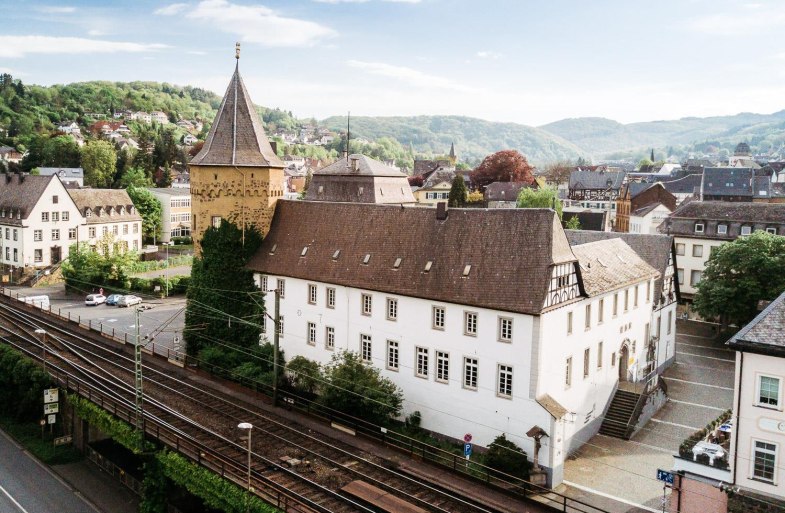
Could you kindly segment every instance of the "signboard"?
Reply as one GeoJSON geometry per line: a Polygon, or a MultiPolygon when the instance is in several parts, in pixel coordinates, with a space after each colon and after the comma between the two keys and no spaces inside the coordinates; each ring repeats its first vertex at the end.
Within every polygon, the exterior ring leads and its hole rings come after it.
{"type": "Polygon", "coordinates": [[[465,443],[469,443],[471,442],[473,437],[472,436],[470,433],[466,433],[463,439],[465,443]]]}
{"type": "Polygon", "coordinates": [[[467,460],[468,459],[469,459],[472,453],[472,445],[471,443],[467,443],[465,444],[464,445],[464,454],[467,460]]]}
{"type": "Polygon", "coordinates": [[[54,447],[55,446],[64,445],[73,443],[72,442],[72,435],[65,435],[67,436],[58,437],[53,440],[54,447]]]}
{"type": "Polygon", "coordinates": [[[50,424],[55,424],[56,420],[56,416],[55,414],[51,414],[47,416],[47,423],[50,424]]]}
{"type": "Polygon", "coordinates": [[[54,414],[59,413],[59,404],[57,403],[48,403],[44,405],[44,415],[54,414]]]}
{"type": "Polygon", "coordinates": [[[59,402],[59,389],[54,388],[52,389],[48,389],[44,390],[44,403],[55,403],[59,402]]]}
{"type": "Polygon", "coordinates": [[[657,479],[673,486],[674,480],[674,473],[660,469],[657,469],[657,479]]]}

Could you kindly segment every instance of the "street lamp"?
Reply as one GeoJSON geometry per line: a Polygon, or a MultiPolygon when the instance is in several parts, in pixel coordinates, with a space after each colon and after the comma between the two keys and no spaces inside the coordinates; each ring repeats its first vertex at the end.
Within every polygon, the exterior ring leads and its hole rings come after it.
{"type": "Polygon", "coordinates": [[[43,351],[43,363],[44,371],[46,371],[46,348],[45,344],[46,340],[46,331],[43,329],[39,328],[35,330],[35,333],[41,336],[41,339],[43,351]]]}
{"type": "Polygon", "coordinates": [[[165,285],[166,297],[168,297],[168,290],[169,286],[168,286],[169,264],[169,248],[170,242],[162,242],[162,245],[164,245],[166,249],[166,256],[165,279],[165,285]]]}
{"type": "Polygon", "coordinates": [[[250,511],[250,494],[252,489],[251,482],[251,456],[252,452],[251,445],[251,438],[253,426],[251,423],[243,422],[238,424],[238,428],[243,430],[247,430],[248,434],[247,438],[248,444],[248,455],[247,478],[247,486],[249,495],[248,506],[248,511],[250,511]]]}

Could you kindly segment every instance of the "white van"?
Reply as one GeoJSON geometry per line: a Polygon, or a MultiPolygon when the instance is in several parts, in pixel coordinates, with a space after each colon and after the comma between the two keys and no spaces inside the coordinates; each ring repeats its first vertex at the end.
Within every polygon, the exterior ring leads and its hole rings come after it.
{"type": "Polygon", "coordinates": [[[50,305],[49,297],[46,295],[41,295],[37,296],[32,296],[24,297],[23,300],[25,303],[30,304],[37,307],[41,309],[49,309],[50,305]]]}

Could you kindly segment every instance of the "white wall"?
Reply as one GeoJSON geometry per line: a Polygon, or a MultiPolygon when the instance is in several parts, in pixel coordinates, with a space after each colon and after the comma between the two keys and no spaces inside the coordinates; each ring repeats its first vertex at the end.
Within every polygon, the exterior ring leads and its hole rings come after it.
{"type": "Polygon", "coordinates": [[[629,220],[630,226],[629,233],[655,234],[659,234],[657,227],[670,215],[671,211],[663,205],[659,205],[644,216],[636,216],[631,214],[629,220]]]}
{"type": "Polygon", "coordinates": [[[676,236],[675,241],[677,252],[677,261],[678,269],[683,270],[683,279],[680,283],[680,290],[682,294],[687,294],[691,295],[696,293],[697,289],[692,283],[691,278],[693,270],[704,272],[706,262],[710,255],[712,247],[716,247],[724,243],[725,241],[707,239],[701,239],[676,236]],[[694,257],[695,246],[701,246],[700,252],[703,256],[694,257]],[[678,253],[681,249],[680,243],[684,245],[683,249],[684,255],[678,253]]]}

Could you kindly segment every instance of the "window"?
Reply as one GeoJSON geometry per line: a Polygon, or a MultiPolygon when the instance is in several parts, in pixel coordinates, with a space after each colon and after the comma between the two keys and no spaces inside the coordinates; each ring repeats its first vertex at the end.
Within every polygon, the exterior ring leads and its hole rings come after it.
{"type": "Polygon", "coordinates": [[[42,222],[48,222],[49,220],[49,213],[47,212],[42,212],[42,222]]]}
{"type": "Polygon", "coordinates": [[[386,298],[386,318],[393,321],[397,320],[397,314],[398,306],[397,299],[393,298],[386,298]]]}
{"type": "Polygon", "coordinates": [[[17,229],[13,229],[13,240],[16,241],[18,240],[18,231],[17,229]]]}
{"type": "Polygon", "coordinates": [[[586,330],[590,329],[591,325],[591,304],[587,304],[585,307],[585,328],[586,330]]]}
{"type": "Polygon", "coordinates": [[[399,368],[399,344],[397,341],[387,340],[387,367],[388,369],[397,371],[399,368]]]}
{"type": "Polygon", "coordinates": [[[629,289],[625,289],[624,294],[624,312],[627,312],[629,309],[629,289]]]}
{"type": "Polygon", "coordinates": [[[134,234],[137,234],[139,231],[139,225],[138,223],[134,223],[133,226],[133,230],[132,230],[134,234]]]}
{"type": "Polygon", "coordinates": [[[211,219],[211,226],[215,228],[220,228],[221,222],[221,217],[219,216],[212,216],[211,219]]]}
{"type": "Polygon", "coordinates": [[[618,312],[618,302],[619,304],[618,297],[618,293],[614,293],[613,304],[613,317],[617,316],[618,312]]]}
{"type": "Polygon", "coordinates": [[[698,270],[695,270],[691,271],[691,279],[690,283],[692,286],[696,286],[701,280],[702,276],[702,271],[698,270]]]}
{"type": "Polygon", "coordinates": [[[312,322],[307,323],[308,327],[307,336],[308,344],[311,345],[315,345],[316,343],[316,324],[312,322]]]}
{"type": "Polygon", "coordinates": [[[123,234],[126,235],[129,233],[128,226],[127,224],[123,224],[123,234]]]}
{"type": "Polygon", "coordinates": [[[42,262],[42,249],[35,249],[34,252],[34,258],[35,262],[42,262]]]}
{"type": "Polygon", "coordinates": [[[676,246],[676,254],[680,256],[683,256],[685,253],[685,244],[683,243],[677,243],[676,246]]]}
{"type": "Polygon", "coordinates": [[[444,383],[448,383],[449,379],[449,355],[447,352],[437,351],[436,354],[437,360],[437,364],[436,381],[444,383]]]}
{"type": "Polygon", "coordinates": [[[284,334],[284,317],[283,315],[279,315],[278,327],[278,331],[279,337],[283,338],[284,334]]]}
{"type": "Polygon", "coordinates": [[[598,305],[598,324],[602,324],[604,319],[604,299],[600,299],[598,305]]]}
{"type": "Polygon", "coordinates": [[[586,348],[584,351],[583,374],[584,379],[588,377],[589,376],[590,366],[590,348],[586,348]]]}
{"type": "Polygon", "coordinates": [[[415,371],[417,377],[428,378],[428,348],[416,347],[416,366],[415,371]]]}
{"type": "Polygon", "coordinates": [[[777,445],[761,441],[755,441],[754,451],[753,474],[753,478],[755,478],[771,482],[774,482],[774,474],[776,466],[776,459],[777,445]]]}
{"type": "Polygon", "coordinates": [[[361,299],[362,310],[361,311],[362,315],[370,316],[372,311],[372,296],[369,294],[362,294],[361,299]]]}
{"type": "Polygon", "coordinates": [[[279,298],[284,298],[285,296],[285,281],[286,280],[278,278],[280,279],[277,279],[277,289],[279,293],[279,298]]]}
{"type": "Polygon", "coordinates": [[[478,323],[477,313],[473,312],[464,312],[464,334],[468,336],[477,336],[477,321],[478,323]]]}
{"type": "Polygon", "coordinates": [[[119,231],[119,227],[116,225],[115,224],[112,228],[112,231],[113,235],[118,235],[119,231]]]}
{"type": "Polygon", "coordinates": [[[53,229],[51,233],[52,240],[55,241],[59,240],[60,238],[60,230],[58,229],[53,229]]]}
{"type": "Polygon", "coordinates": [[[16,262],[18,261],[18,250],[19,249],[15,248],[13,250],[13,261],[16,262]]]}
{"type": "Polygon", "coordinates": [[[613,368],[616,364],[616,354],[614,351],[611,355],[611,365],[613,368]]]}
{"type": "Polygon", "coordinates": [[[767,233],[776,235],[777,233],[777,229],[773,227],[767,227],[766,230],[767,233]]]}
{"type": "Polygon", "coordinates": [[[719,235],[723,235],[727,234],[728,226],[725,224],[718,224],[717,229],[717,234],[719,235]]]}
{"type": "Polygon", "coordinates": [[[512,366],[498,364],[498,385],[497,392],[499,396],[507,398],[512,398],[512,386],[513,370],[512,366]]]}
{"type": "Polygon", "coordinates": [[[692,248],[692,256],[695,257],[702,257],[703,255],[703,246],[701,245],[694,244],[692,248]]]}
{"type": "Polygon", "coordinates": [[[673,322],[673,312],[669,310],[668,314],[667,333],[669,336],[672,332],[673,322]]]}
{"type": "Polygon", "coordinates": [[[10,239],[10,228],[6,228],[5,231],[5,239],[8,240],[10,239]]]}
{"type": "Polygon", "coordinates": [[[444,307],[440,307],[434,306],[432,309],[432,328],[434,329],[443,330],[445,326],[445,311],[444,307]]]}
{"type": "Polygon", "coordinates": [[[360,339],[361,337],[361,357],[364,362],[369,363],[372,361],[371,342],[371,335],[361,334],[360,339]]]}
{"type": "Polygon", "coordinates": [[[741,226],[741,229],[740,234],[743,236],[750,235],[752,230],[751,231],[751,226],[745,225],[746,226],[741,226]]]}
{"type": "Polygon", "coordinates": [[[42,230],[34,230],[34,241],[42,241],[42,230]]]}
{"type": "Polygon", "coordinates": [[[265,293],[267,292],[268,286],[268,278],[265,274],[260,277],[260,289],[265,293]]]}
{"type": "Polygon", "coordinates": [[[88,234],[89,238],[95,238],[96,236],[96,229],[95,227],[92,227],[88,228],[88,234]]]}
{"type": "Polygon", "coordinates": [[[464,371],[463,384],[464,388],[476,390],[478,381],[478,360],[475,358],[464,357],[464,371]]]}
{"type": "Polygon", "coordinates": [[[102,229],[102,235],[107,235],[108,233],[108,228],[107,226],[103,226],[102,229]]]}
{"type": "Polygon", "coordinates": [[[5,260],[10,261],[10,249],[7,245],[6,247],[5,256],[5,260]]]}
{"type": "Polygon", "coordinates": [[[758,383],[758,398],[757,405],[769,407],[779,407],[779,397],[780,379],[775,377],[760,375],[758,383]]]}
{"type": "Polygon", "coordinates": [[[572,334],[573,330],[573,312],[571,311],[567,313],[567,333],[568,335],[572,334]]]}
{"type": "Polygon", "coordinates": [[[697,223],[694,225],[694,229],[695,233],[703,233],[704,231],[704,224],[702,223],[697,223]]]}
{"type": "Polygon", "coordinates": [[[327,289],[326,287],[326,303],[328,308],[335,308],[336,296],[336,292],[335,288],[328,287],[327,289]]]}
{"type": "Polygon", "coordinates": [[[59,212],[52,212],[51,215],[51,219],[54,223],[55,222],[59,221],[59,212]]]}
{"type": "Polygon", "coordinates": [[[314,306],[317,302],[317,286],[314,284],[308,284],[308,303],[310,304],[314,304],[314,306]]]}
{"type": "Polygon", "coordinates": [[[501,317],[499,319],[499,334],[498,332],[499,341],[506,342],[512,342],[512,333],[513,319],[509,318],[501,317]]]}
{"type": "Polygon", "coordinates": [[[639,295],[639,285],[635,285],[634,290],[633,306],[636,308],[638,307],[639,295]]]}
{"type": "Polygon", "coordinates": [[[684,284],[684,269],[682,268],[677,268],[677,279],[679,284],[682,285],[684,284]]]}
{"type": "Polygon", "coordinates": [[[333,350],[335,346],[335,331],[334,327],[327,326],[325,330],[325,347],[329,350],[333,350]]]}
{"type": "Polygon", "coordinates": [[[570,357],[566,359],[565,371],[565,385],[568,389],[571,385],[572,367],[572,357],[570,357]]]}
{"type": "Polygon", "coordinates": [[[648,304],[651,300],[651,287],[652,283],[650,279],[648,282],[647,280],[646,291],[646,301],[648,304]]]}
{"type": "Polygon", "coordinates": [[[54,204],[58,204],[58,201],[59,199],[57,195],[53,195],[52,198],[52,203],[54,204]]]}
{"type": "Polygon", "coordinates": [[[597,351],[597,368],[600,369],[602,368],[603,361],[603,343],[601,340],[598,344],[597,351]]]}
{"type": "Polygon", "coordinates": [[[68,236],[69,240],[75,240],[77,237],[77,228],[70,228],[68,231],[68,236]]]}
{"type": "Polygon", "coordinates": [[[133,243],[133,248],[134,250],[138,250],[139,248],[139,242],[138,240],[134,240],[133,243]]]}

